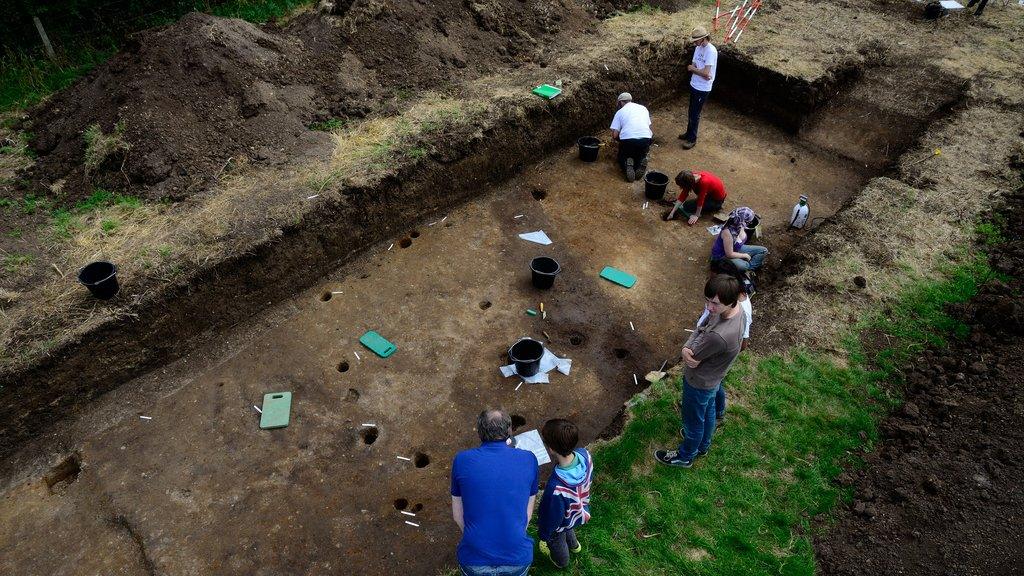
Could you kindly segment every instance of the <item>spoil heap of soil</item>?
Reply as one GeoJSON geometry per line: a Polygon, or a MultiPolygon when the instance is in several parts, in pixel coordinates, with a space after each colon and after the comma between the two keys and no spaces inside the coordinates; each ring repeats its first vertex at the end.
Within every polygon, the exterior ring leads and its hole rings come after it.
{"type": "Polygon", "coordinates": [[[308,129],[309,124],[331,118],[344,121],[374,113],[391,113],[416,89],[444,88],[502,66],[512,67],[531,60],[545,66],[545,49],[579,35],[596,21],[595,14],[568,0],[505,0],[410,2],[373,0],[339,1],[335,4],[322,3],[317,12],[301,15],[284,27],[258,27],[246,22],[192,13],[173,25],[140,33],[126,49],[82,80],[35,109],[22,127],[35,135],[29,144],[40,157],[28,177],[30,191],[67,205],[89,195],[96,186],[154,199],[182,199],[206,189],[233,160],[246,156],[254,162],[278,162],[314,153],[328,144],[328,137],[308,129]],[[101,162],[86,167],[86,133],[94,125],[115,141],[101,162]]]}
{"type": "MultiPolygon", "coordinates": [[[[1020,546],[1020,528],[1024,523],[1024,413],[1020,408],[1024,389],[1024,309],[1018,296],[1024,288],[1024,281],[1016,277],[1008,283],[992,280],[974,300],[950,311],[970,328],[970,337],[945,349],[928,349],[919,356],[906,374],[905,404],[881,425],[883,440],[877,452],[867,458],[867,468],[842,474],[839,481],[854,488],[854,499],[835,527],[815,541],[820,570],[825,575],[893,574],[992,575],[1020,574],[1024,569],[1024,551],[1020,546]]],[[[1002,273],[1018,272],[1024,264],[1024,240],[1019,235],[990,255],[992,265],[1002,273]]],[[[1008,230],[1019,231],[1024,223],[1024,190],[1011,197],[1008,230]]]]}

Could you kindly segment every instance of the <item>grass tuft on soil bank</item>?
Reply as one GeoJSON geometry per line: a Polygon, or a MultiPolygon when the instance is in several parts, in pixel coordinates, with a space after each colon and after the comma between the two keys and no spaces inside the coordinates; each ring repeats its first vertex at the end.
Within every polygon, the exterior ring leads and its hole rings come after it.
{"type": "MultiPolygon", "coordinates": [[[[845,366],[828,357],[800,349],[786,356],[745,354],[726,379],[730,402],[727,422],[718,432],[711,452],[688,471],[657,466],[650,455],[655,448],[672,448],[678,443],[680,382],[661,381],[631,408],[631,419],[618,440],[594,448],[597,478],[592,499],[593,520],[578,532],[585,549],[567,572],[573,574],[813,574],[815,564],[811,538],[815,518],[828,518],[841,497],[849,497],[833,481],[844,466],[857,465],[857,452],[870,451],[877,438],[876,422],[898,403],[898,394],[880,384],[885,380],[900,381],[899,367],[915,349],[963,335],[964,326],[943,312],[945,304],[966,301],[994,274],[983,260],[968,260],[946,269],[944,279],[919,282],[904,291],[884,310],[865,317],[855,325],[846,341],[850,360],[845,366]]],[[[538,574],[560,574],[538,553],[538,574]]]]}

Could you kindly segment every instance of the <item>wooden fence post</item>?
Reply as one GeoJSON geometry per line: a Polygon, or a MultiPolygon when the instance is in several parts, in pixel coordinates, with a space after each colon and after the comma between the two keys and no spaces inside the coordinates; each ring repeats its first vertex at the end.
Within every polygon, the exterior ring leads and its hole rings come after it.
{"type": "Polygon", "coordinates": [[[44,45],[48,57],[53,61],[56,57],[53,48],[40,20],[37,16],[33,16],[32,19],[44,45]]]}

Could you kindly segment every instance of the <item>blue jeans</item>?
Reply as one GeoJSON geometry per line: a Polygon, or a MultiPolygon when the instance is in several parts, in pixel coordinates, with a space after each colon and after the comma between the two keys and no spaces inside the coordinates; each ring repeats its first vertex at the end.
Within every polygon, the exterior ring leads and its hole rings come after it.
{"type": "Polygon", "coordinates": [[[721,420],[724,416],[726,408],[726,393],[724,388],[724,384],[720,384],[715,398],[715,403],[716,423],[717,425],[717,420],[721,420]]]}
{"type": "Polygon", "coordinates": [[[732,263],[736,265],[737,269],[742,272],[749,270],[757,270],[761,268],[764,258],[768,253],[768,249],[762,246],[750,245],[740,247],[739,252],[752,255],[749,261],[737,258],[730,259],[732,263]]]}
{"type": "Polygon", "coordinates": [[[521,566],[464,566],[460,565],[461,576],[526,576],[531,565],[521,566]]]}
{"type": "Polygon", "coordinates": [[[709,449],[716,426],[716,397],[721,387],[720,384],[711,390],[704,390],[693,387],[684,379],[681,408],[685,438],[680,444],[678,450],[680,458],[686,460],[691,460],[697,456],[698,452],[705,452],[709,449]]]}
{"type": "Polygon", "coordinates": [[[690,86],[690,95],[688,115],[688,124],[686,132],[684,136],[684,140],[695,143],[697,140],[697,135],[701,112],[704,105],[711,91],[700,91],[690,86]]]}

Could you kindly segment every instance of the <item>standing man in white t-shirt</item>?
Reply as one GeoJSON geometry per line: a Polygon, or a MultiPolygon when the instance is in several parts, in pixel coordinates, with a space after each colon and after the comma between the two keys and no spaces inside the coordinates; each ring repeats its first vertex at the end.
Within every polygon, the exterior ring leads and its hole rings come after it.
{"type": "Polygon", "coordinates": [[[691,149],[696,145],[699,122],[702,109],[711,91],[717,70],[718,50],[710,41],[710,37],[706,29],[698,26],[692,31],[689,42],[696,45],[692,62],[687,68],[691,73],[688,124],[686,133],[678,137],[683,140],[682,147],[686,149],[691,149]]]}
{"type": "Polygon", "coordinates": [[[628,183],[643,177],[647,170],[648,154],[653,137],[650,115],[647,108],[632,101],[631,93],[625,92],[619,95],[617,103],[618,109],[614,116],[610,127],[613,141],[618,142],[618,161],[624,172],[628,183]]]}

